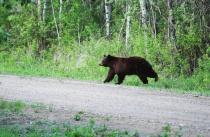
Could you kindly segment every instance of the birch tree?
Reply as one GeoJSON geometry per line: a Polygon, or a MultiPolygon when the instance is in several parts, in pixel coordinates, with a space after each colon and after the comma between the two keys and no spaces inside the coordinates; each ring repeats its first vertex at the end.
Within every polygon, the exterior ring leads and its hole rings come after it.
{"type": "Polygon", "coordinates": [[[142,22],[145,33],[147,28],[146,19],[146,11],[145,0],[140,0],[140,5],[142,17],[142,22]]]}
{"type": "Polygon", "coordinates": [[[63,0],[60,0],[59,15],[59,19],[60,21],[62,10],[63,0]]]}
{"type": "Polygon", "coordinates": [[[129,40],[130,40],[130,18],[131,10],[132,0],[128,0],[126,3],[126,39],[125,39],[126,53],[127,55],[125,56],[128,56],[129,40]]]}
{"type": "Polygon", "coordinates": [[[153,8],[153,4],[152,0],[149,0],[150,9],[151,15],[150,20],[152,27],[151,25],[152,31],[152,33],[153,35],[155,39],[157,35],[156,26],[156,16],[153,8]]]}
{"type": "MultiPolygon", "coordinates": [[[[63,0],[58,1],[60,2],[59,11],[59,22],[58,27],[59,27],[57,31],[60,31],[56,33],[59,33],[59,42],[60,40],[60,39],[61,29],[62,31],[61,26],[62,26],[61,23],[61,16],[62,12],[63,0]]],[[[60,46],[60,41],[59,44],[60,46]]]]}
{"type": "Polygon", "coordinates": [[[43,0],[43,6],[42,17],[42,21],[45,22],[46,14],[47,4],[47,0],[43,0]]]}
{"type": "Polygon", "coordinates": [[[41,16],[41,0],[38,0],[37,3],[37,8],[38,10],[37,9],[39,17],[40,21],[42,17],[41,16]]]}
{"type": "Polygon", "coordinates": [[[56,29],[58,41],[58,46],[60,46],[60,36],[58,28],[58,26],[55,15],[55,11],[54,13],[55,9],[54,11],[53,1],[51,0],[52,11],[54,20],[54,22],[56,29]]]}
{"type": "Polygon", "coordinates": [[[111,10],[111,6],[109,0],[105,0],[105,12],[106,26],[106,36],[109,41],[111,39],[110,24],[111,10]]]}
{"type": "MultiPolygon", "coordinates": [[[[41,28],[42,32],[43,33],[44,33],[44,29],[43,28],[46,22],[46,14],[47,4],[47,0],[38,0],[37,2],[37,6],[39,7],[37,7],[39,18],[42,23],[40,25],[42,26],[40,26],[42,29],[41,28]]],[[[38,54],[40,54],[40,51],[44,50],[45,46],[46,40],[44,35],[40,35],[37,39],[38,54]]]]}
{"type": "Polygon", "coordinates": [[[145,3],[146,5],[145,0],[139,0],[140,4],[141,14],[142,20],[142,24],[144,32],[144,36],[146,49],[146,54],[148,54],[147,48],[148,44],[147,31],[146,15],[146,12],[147,14],[145,3]]]}
{"type": "Polygon", "coordinates": [[[168,36],[172,43],[174,49],[176,50],[176,47],[175,42],[176,38],[174,24],[174,19],[172,11],[172,0],[167,0],[168,12],[168,36]]]}

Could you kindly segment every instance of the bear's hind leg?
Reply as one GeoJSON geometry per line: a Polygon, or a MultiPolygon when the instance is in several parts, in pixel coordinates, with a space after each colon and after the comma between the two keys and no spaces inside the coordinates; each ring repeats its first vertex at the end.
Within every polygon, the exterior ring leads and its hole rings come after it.
{"type": "Polygon", "coordinates": [[[115,71],[114,70],[110,68],[110,69],[106,78],[104,81],[104,83],[109,82],[113,79],[115,75],[115,71]]]}
{"type": "Polygon", "coordinates": [[[118,76],[118,83],[115,84],[121,84],[123,81],[125,77],[125,75],[123,74],[117,74],[118,76]]]}

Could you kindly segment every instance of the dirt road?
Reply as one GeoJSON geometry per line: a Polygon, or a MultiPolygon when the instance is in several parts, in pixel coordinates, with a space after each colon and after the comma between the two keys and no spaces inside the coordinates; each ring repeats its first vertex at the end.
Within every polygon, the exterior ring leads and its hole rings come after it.
{"type": "Polygon", "coordinates": [[[204,96],[195,97],[191,95],[182,95],[160,91],[154,91],[142,89],[141,87],[134,87],[122,85],[106,84],[66,79],[25,77],[2,75],[0,77],[0,98],[11,100],[21,100],[25,102],[32,103],[42,102],[47,105],[52,105],[57,109],[63,109],[70,112],[83,111],[102,117],[110,117],[110,126],[118,129],[137,130],[144,135],[151,135],[160,131],[162,126],[163,126],[169,123],[174,131],[181,127],[183,130],[184,136],[196,136],[201,133],[205,136],[210,136],[210,97],[202,97],[204,96]]]}

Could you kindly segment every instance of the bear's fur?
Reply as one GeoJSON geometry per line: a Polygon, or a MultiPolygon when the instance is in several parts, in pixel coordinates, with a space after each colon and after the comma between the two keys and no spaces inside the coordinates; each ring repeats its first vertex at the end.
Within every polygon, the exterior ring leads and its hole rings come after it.
{"type": "Polygon", "coordinates": [[[151,78],[155,78],[155,81],[158,81],[158,77],[157,73],[153,70],[152,66],[150,65],[148,61],[141,57],[135,56],[127,58],[117,57],[109,55],[108,56],[104,55],[104,57],[102,61],[99,65],[101,66],[108,67],[110,68],[107,76],[105,80],[104,79],[104,83],[109,82],[114,78],[115,74],[117,74],[118,78],[118,82],[115,84],[121,84],[123,81],[126,75],[137,75],[144,84],[148,84],[148,80],[147,77],[151,78]]]}

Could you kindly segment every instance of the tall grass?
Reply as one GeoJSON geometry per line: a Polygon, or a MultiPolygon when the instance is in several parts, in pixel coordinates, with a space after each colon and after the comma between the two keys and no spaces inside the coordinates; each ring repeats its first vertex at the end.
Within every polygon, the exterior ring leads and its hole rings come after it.
{"type": "MultiPolygon", "coordinates": [[[[47,50],[42,51],[41,55],[37,56],[34,48],[17,48],[8,52],[0,52],[0,74],[5,74],[28,75],[33,76],[56,77],[63,77],[68,78],[88,80],[102,82],[105,78],[108,72],[108,68],[100,67],[98,65],[102,59],[104,54],[110,54],[116,56],[126,56],[126,50],[122,43],[119,43],[116,39],[109,42],[104,39],[94,40],[96,39],[91,39],[80,44],[75,42],[74,45],[67,45],[60,47],[53,46],[47,50]]],[[[135,46],[131,46],[130,49],[129,56],[135,56],[133,55],[141,56],[147,59],[152,65],[158,74],[159,76],[159,81],[155,83],[153,79],[149,79],[149,85],[143,85],[139,79],[135,76],[127,76],[122,84],[129,85],[147,87],[153,88],[164,89],[168,91],[177,91],[181,93],[194,93],[200,95],[210,95],[210,86],[208,77],[210,77],[210,75],[207,70],[203,71],[198,69],[194,75],[187,77],[182,74],[177,75],[176,69],[172,66],[161,66],[156,60],[157,56],[161,61],[166,63],[170,61],[170,56],[164,48],[160,44],[156,43],[151,44],[156,44],[156,48],[166,53],[161,56],[158,56],[158,52],[152,48],[148,48],[147,55],[144,49],[144,45],[142,42],[134,41],[135,46]]],[[[112,83],[116,82],[116,77],[112,83]]],[[[208,59],[205,61],[208,62],[208,59]]]]}

